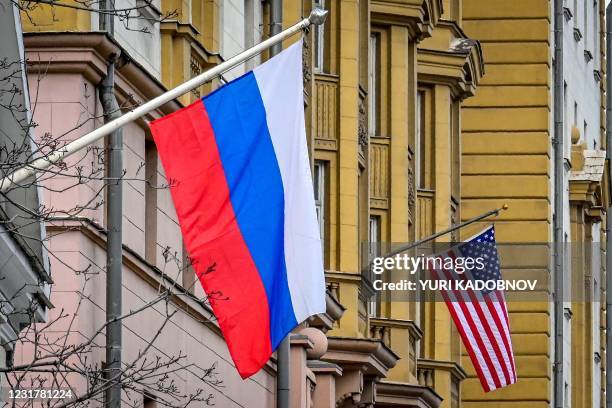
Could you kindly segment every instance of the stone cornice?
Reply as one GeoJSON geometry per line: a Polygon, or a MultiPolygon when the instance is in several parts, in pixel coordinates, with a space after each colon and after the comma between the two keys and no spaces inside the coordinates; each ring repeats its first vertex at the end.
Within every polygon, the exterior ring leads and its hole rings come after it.
{"type": "Polygon", "coordinates": [[[423,337],[423,331],[416,325],[414,321],[410,320],[406,320],[383,318],[370,318],[370,323],[373,324],[380,325],[392,328],[396,328],[407,329],[410,333],[413,338],[419,340],[423,337]]]}
{"type": "Polygon", "coordinates": [[[338,300],[327,291],[326,294],[326,313],[313,316],[309,318],[309,326],[316,327],[323,331],[325,333],[333,328],[334,323],[340,320],[346,309],[338,300]]]}
{"type": "MultiPolygon", "coordinates": [[[[106,74],[106,67],[108,59],[113,56],[122,58],[127,62],[118,68],[116,81],[119,103],[138,104],[151,99],[161,94],[167,90],[161,82],[154,77],[143,67],[130,57],[128,52],[121,48],[119,44],[104,33],[96,32],[34,32],[24,34],[24,40],[29,73],[78,73],[94,84],[98,84],[106,74]]],[[[183,106],[177,101],[171,101],[152,113],[147,119],[153,119],[172,112],[183,106]]]]}
{"type": "Polygon", "coordinates": [[[343,368],[351,367],[355,367],[361,371],[366,375],[371,375],[381,377],[385,377],[390,369],[394,367],[399,359],[397,355],[380,340],[336,337],[331,336],[327,338],[329,343],[328,350],[322,358],[322,360],[334,363],[339,365],[343,368]]]}
{"type": "Polygon", "coordinates": [[[606,166],[605,157],[605,152],[598,150],[588,150],[584,144],[572,145],[572,163],[573,167],[570,172],[569,181],[569,196],[570,202],[585,206],[585,212],[587,216],[601,221],[604,212],[603,208],[607,199],[604,195],[604,191],[602,187],[608,181],[604,175],[606,166]]]}
{"type": "Polygon", "coordinates": [[[411,39],[419,41],[430,36],[440,17],[443,11],[442,0],[373,0],[371,3],[371,22],[376,24],[395,25],[399,25],[408,27],[411,39]]]}
{"type": "Polygon", "coordinates": [[[447,361],[427,359],[418,359],[417,363],[417,367],[420,368],[438,370],[450,372],[453,377],[459,381],[461,381],[467,377],[467,373],[458,363],[451,361],[447,361]]]}
{"type": "Polygon", "coordinates": [[[210,51],[203,46],[198,38],[200,33],[191,23],[184,23],[174,20],[160,22],[160,32],[163,34],[169,34],[175,37],[183,37],[190,43],[193,50],[197,53],[204,63],[216,65],[222,62],[223,60],[219,54],[210,51]]]}
{"type": "Polygon", "coordinates": [[[376,384],[376,399],[377,403],[385,407],[411,407],[436,408],[440,406],[442,399],[432,388],[424,386],[400,382],[386,381],[381,381],[376,384]]]}
{"type": "Polygon", "coordinates": [[[445,84],[450,87],[454,98],[462,100],[473,95],[478,84],[484,73],[484,63],[481,46],[479,42],[468,38],[455,22],[446,20],[440,20],[436,29],[440,32],[436,34],[436,39],[430,39],[418,47],[418,81],[424,83],[445,84]]]}

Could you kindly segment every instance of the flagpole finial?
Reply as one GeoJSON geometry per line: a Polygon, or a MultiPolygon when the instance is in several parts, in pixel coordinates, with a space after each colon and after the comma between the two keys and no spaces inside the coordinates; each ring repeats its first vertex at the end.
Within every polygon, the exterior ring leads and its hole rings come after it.
{"type": "Polygon", "coordinates": [[[309,18],[310,23],[314,25],[321,25],[325,23],[329,11],[317,7],[312,10],[310,15],[309,18]]]}

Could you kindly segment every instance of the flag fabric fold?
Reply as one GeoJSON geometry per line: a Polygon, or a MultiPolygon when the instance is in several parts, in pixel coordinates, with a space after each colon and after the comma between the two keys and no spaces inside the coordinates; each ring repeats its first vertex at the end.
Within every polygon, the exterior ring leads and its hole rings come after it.
{"type": "Polygon", "coordinates": [[[251,376],[264,365],[285,336],[300,323],[312,315],[325,312],[325,289],[321,246],[305,132],[302,73],[302,46],[301,40],[265,63],[192,104],[149,124],[167,177],[186,248],[196,273],[207,294],[238,371],[243,378],[251,376]]]}
{"type": "MultiPolygon", "coordinates": [[[[508,310],[503,291],[499,290],[441,290],[441,294],[447,306],[480,381],[484,391],[487,392],[516,383],[517,375],[513,351],[508,310]]],[[[442,268],[429,270],[434,279],[449,281],[460,280],[485,281],[501,281],[500,265],[495,236],[494,226],[490,226],[465,242],[450,249],[442,257],[455,259],[460,257],[481,258],[485,261],[482,269],[473,268],[462,273],[457,273],[451,270],[442,268]]]]}

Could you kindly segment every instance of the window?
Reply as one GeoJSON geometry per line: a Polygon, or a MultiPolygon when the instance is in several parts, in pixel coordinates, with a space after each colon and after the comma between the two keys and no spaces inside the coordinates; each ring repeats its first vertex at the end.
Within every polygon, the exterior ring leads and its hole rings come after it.
{"type": "MultiPolygon", "coordinates": [[[[372,260],[380,254],[380,222],[381,220],[379,216],[370,216],[369,223],[369,257],[370,261],[372,260]]],[[[376,317],[380,315],[378,298],[375,293],[370,299],[368,306],[368,312],[370,317],[376,317]]]]}
{"type": "Polygon", "coordinates": [[[426,143],[425,120],[425,92],[420,90],[417,94],[416,113],[416,139],[417,161],[416,165],[418,174],[418,181],[417,188],[426,188],[426,143]]]}
{"type": "Polygon", "coordinates": [[[379,109],[379,104],[380,68],[380,36],[377,32],[370,35],[370,46],[369,65],[368,70],[369,74],[368,78],[369,106],[369,134],[372,136],[379,134],[379,117],[378,113],[379,109]]]}
{"type": "MultiPolygon", "coordinates": [[[[324,67],[325,37],[325,24],[322,24],[315,27],[314,36],[314,67],[315,71],[319,72],[323,71],[324,67]]],[[[315,0],[314,6],[325,10],[325,0],[315,0]]]]}
{"type": "Polygon", "coordinates": [[[380,246],[380,216],[370,216],[369,227],[369,246],[370,260],[371,260],[379,255],[380,251],[379,244],[380,246]]]}
{"type": "Polygon", "coordinates": [[[326,169],[325,162],[321,161],[315,161],[314,168],[314,173],[313,177],[314,181],[314,191],[315,201],[317,220],[319,224],[320,229],[320,233],[322,242],[323,242],[325,227],[325,183],[326,169]]]}

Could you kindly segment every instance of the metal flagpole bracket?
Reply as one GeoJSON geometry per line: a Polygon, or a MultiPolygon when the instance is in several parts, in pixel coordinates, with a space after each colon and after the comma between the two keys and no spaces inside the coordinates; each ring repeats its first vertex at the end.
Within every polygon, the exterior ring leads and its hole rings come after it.
{"type": "Polygon", "coordinates": [[[315,8],[311,11],[310,15],[308,19],[312,25],[320,25],[324,24],[328,15],[329,11],[319,8],[315,8]]]}

